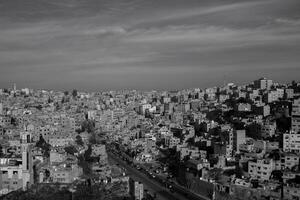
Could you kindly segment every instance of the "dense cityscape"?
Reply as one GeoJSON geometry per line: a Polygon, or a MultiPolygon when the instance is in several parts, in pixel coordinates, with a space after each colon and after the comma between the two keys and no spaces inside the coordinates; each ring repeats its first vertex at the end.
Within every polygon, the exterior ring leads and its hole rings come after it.
{"type": "Polygon", "coordinates": [[[278,200],[300,199],[300,83],[293,81],[288,84],[282,84],[266,78],[261,78],[250,84],[241,86],[230,83],[217,87],[202,89],[197,88],[178,91],[113,91],[101,92],[63,91],[36,90],[25,88],[19,89],[15,83],[12,88],[0,89],[0,199],[6,200],[13,199],[131,199],[139,200],[148,199],[208,200],[213,199],[240,200],[255,199],[278,200]]]}

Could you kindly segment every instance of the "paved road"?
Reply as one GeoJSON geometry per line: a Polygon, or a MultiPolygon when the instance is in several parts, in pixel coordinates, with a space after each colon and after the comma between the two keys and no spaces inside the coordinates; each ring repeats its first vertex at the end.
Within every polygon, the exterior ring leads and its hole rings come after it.
{"type": "Polygon", "coordinates": [[[157,197],[156,199],[161,200],[189,200],[191,199],[175,192],[173,193],[172,193],[166,188],[159,183],[149,177],[143,173],[134,168],[130,166],[125,162],[121,159],[110,153],[108,153],[109,157],[109,161],[114,163],[118,163],[118,164],[126,169],[129,176],[133,178],[135,180],[142,182],[144,185],[145,189],[147,189],[151,194],[156,193],[157,197]]]}
{"type": "Polygon", "coordinates": [[[112,161],[119,164],[126,169],[130,177],[131,177],[138,181],[143,182],[144,186],[151,194],[156,193],[158,198],[156,199],[169,200],[167,199],[176,200],[211,200],[207,197],[205,197],[198,194],[196,194],[186,190],[185,188],[174,183],[172,184],[174,189],[173,193],[159,182],[158,181],[151,178],[144,173],[129,165],[127,163],[117,156],[109,152],[108,155],[111,161],[112,161]]]}

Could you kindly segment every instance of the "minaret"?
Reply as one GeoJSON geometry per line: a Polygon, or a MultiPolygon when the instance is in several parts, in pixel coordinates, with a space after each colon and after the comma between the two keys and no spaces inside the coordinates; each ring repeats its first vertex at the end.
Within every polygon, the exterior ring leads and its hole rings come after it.
{"type": "Polygon", "coordinates": [[[16,92],[17,88],[16,83],[14,83],[14,88],[13,86],[14,92],[16,92]]]}
{"type": "Polygon", "coordinates": [[[22,160],[22,170],[23,190],[27,190],[30,185],[33,184],[33,166],[32,151],[33,143],[32,145],[32,140],[30,132],[29,132],[26,127],[25,131],[20,133],[21,144],[22,160]]]}

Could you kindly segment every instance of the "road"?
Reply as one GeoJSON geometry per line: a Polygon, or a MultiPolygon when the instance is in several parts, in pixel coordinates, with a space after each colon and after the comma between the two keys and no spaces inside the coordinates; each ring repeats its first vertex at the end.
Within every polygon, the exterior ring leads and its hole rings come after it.
{"type": "Polygon", "coordinates": [[[116,163],[123,167],[127,170],[128,175],[135,180],[139,181],[143,183],[146,190],[147,189],[152,194],[156,193],[157,198],[155,199],[164,200],[193,200],[191,199],[200,200],[205,200],[202,198],[193,196],[193,195],[188,197],[176,191],[172,193],[172,192],[157,181],[149,177],[145,174],[133,167],[129,165],[124,161],[118,157],[111,153],[108,153],[110,163],[111,162],[116,163]]]}

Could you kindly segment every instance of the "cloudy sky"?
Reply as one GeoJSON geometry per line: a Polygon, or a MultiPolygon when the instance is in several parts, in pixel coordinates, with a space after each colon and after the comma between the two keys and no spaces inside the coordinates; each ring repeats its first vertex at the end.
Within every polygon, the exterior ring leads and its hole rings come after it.
{"type": "Polygon", "coordinates": [[[139,89],[147,90],[152,89],[168,89],[198,87],[202,88],[221,84],[225,82],[246,83],[263,76],[273,79],[279,82],[288,82],[292,80],[299,80],[300,68],[300,0],[294,0],[0,0],[0,87],[9,87],[15,82],[20,87],[27,87],[51,89],[69,89],[76,88],[84,90],[139,89]]]}

